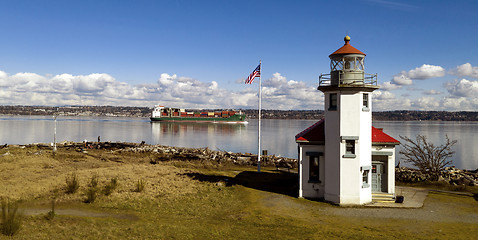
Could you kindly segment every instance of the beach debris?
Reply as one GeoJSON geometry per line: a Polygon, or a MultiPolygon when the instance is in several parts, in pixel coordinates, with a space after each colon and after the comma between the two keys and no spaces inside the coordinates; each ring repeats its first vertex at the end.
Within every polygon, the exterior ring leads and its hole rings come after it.
{"type": "MultiPolygon", "coordinates": [[[[464,170],[458,169],[454,167],[445,167],[445,171],[442,172],[438,178],[438,181],[444,182],[455,185],[478,186],[478,170],[464,170]]],[[[396,181],[412,183],[428,181],[431,181],[433,178],[432,174],[423,172],[419,170],[405,167],[400,167],[395,169],[396,181]]]]}

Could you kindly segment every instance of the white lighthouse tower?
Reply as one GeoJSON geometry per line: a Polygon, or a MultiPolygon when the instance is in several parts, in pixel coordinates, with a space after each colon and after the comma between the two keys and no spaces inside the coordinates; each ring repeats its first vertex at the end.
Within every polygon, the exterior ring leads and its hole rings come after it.
{"type": "Polygon", "coordinates": [[[330,55],[330,74],[322,74],[319,79],[319,90],[323,92],[325,96],[325,149],[324,154],[325,170],[325,181],[329,184],[325,184],[324,199],[341,205],[356,204],[364,204],[372,201],[371,187],[372,143],[371,131],[372,123],[372,117],[371,92],[377,89],[377,74],[373,75],[364,73],[364,59],[366,54],[350,45],[350,37],[346,35],[344,45],[330,55]]]}
{"type": "Polygon", "coordinates": [[[372,75],[364,73],[364,62],[365,54],[350,45],[350,37],[346,36],[344,45],[330,55],[330,74],[322,74],[319,79],[319,90],[325,94],[325,117],[299,133],[295,137],[298,147],[299,173],[298,196],[313,199],[320,199],[341,205],[361,205],[373,202],[394,201],[395,185],[395,148],[400,142],[388,135],[381,129],[372,127],[372,116],[371,93],[378,88],[377,83],[377,74],[372,75]]]}

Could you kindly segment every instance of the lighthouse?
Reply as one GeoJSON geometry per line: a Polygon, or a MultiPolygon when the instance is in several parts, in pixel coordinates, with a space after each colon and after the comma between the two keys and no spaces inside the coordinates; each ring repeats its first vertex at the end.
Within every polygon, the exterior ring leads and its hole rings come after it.
{"type": "Polygon", "coordinates": [[[372,181],[378,181],[379,176],[372,162],[373,154],[385,156],[384,163],[381,174],[387,174],[383,179],[387,179],[385,192],[393,197],[394,189],[394,172],[395,146],[399,142],[387,135],[381,130],[372,127],[372,92],[377,89],[377,74],[365,74],[365,53],[357,49],[350,44],[350,36],[345,36],[344,45],[329,55],[330,61],[330,73],[320,75],[318,89],[324,93],[324,112],[325,118],[296,135],[296,141],[299,145],[299,197],[321,198],[326,201],[341,205],[362,205],[372,202],[372,191],[373,187],[382,189],[382,186],[372,186],[372,181]],[[371,177],[374,171],[375,177],[371,177]]]}
{"type": "Polygon", "coordinates": [[[371,202],[370,172],[371,168],[371,138],[372,116],[371,93],[378,88],[377,83],[377,75],[366,74],[364,61],[366,54],[357,49],[350,44],[350,37],[346,35],[344,45],[330,55],[330,74],[322,74],[319,78],[319,90],[323,92],[325,97],[325,134],[325,166],[328,170],[325,174],[325,178],[335,184],[330,184],[325,187],[325,200],[338,203],[343,205],[350,204],[363,204],[371,202]]]}

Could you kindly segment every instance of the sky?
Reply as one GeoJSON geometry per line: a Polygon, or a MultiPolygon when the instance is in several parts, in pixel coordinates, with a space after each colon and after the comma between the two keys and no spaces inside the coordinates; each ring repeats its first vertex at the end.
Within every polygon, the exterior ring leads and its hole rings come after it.
{"type": "Polygon", "coordinates": [[[478,10],[478,1],[470,0],[445,1],[365,0],[322,1],[200,0],[128,1],[76,0],[48,1],[0,0],[0,105],[42,105],[46,106],[87,105],[138,106],[152,107],[156,104],[184,108],[211,108],[257,109],[259,78],[249,85],[243,82],[261,61],[262,109],[299,110],[323,110],[324,95],[317,89],[319,76],[331,72],[329,55],[344,44],[343,39],[348,34],[351,38],[350,44],[365,53],[365,73],[378,74],[379,89],[373,92],[373,111],[410,110],[455,111],[478,111],[478,19],[475,15],[478,10]]]}

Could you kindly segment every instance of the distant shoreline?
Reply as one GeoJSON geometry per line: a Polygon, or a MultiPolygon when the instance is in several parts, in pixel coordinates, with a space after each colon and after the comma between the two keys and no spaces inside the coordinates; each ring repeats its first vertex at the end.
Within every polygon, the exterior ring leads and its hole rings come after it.
{"type": "MultiPolygon", "coordinates": [[[[53,116],[53,115],[70,117],[79,116],[108,117],[138,117],[149,118],[151,114],[152,108],[148,107],[101,106],[68,106],[58,107],[36,106],[0,106],[0,115],[15,116],[53,116]]],[[[455,112],[441,111],[419,111],[397,110],[395,111],[382,111],[372,112],[372,117],[374,121],[478,121],[478,111],[459,111],[455,112]]],[[[324,110],[274,110],[262,109],[262,119],[290,119],[313,120],[324,118],[324,110]]],[[[245,113],[248,119],[257,119],[258,109],[236,109],[245,113]]],[[[225,110],[223,109],[187,109],[190,110],[225,110]]]]}

